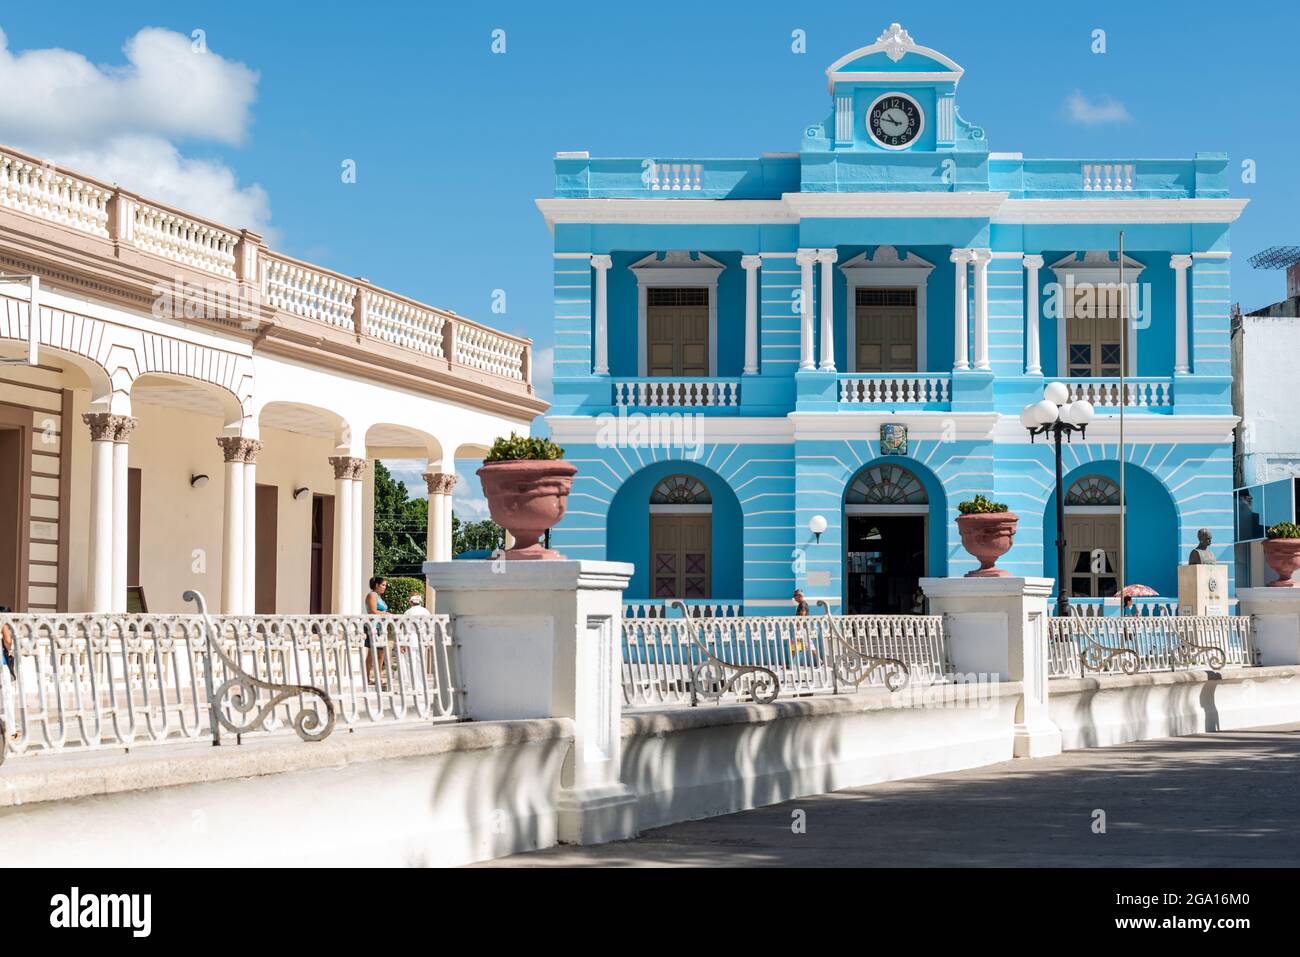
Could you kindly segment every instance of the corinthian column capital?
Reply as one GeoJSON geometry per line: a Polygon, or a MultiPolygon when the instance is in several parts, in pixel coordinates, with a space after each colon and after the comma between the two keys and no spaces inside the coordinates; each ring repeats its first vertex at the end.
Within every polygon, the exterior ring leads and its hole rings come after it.
{"type": "Polygon", "coordinates": [[[89,427],[92,441],[109,441],[125,444],[138,421],[130,416],[105,412],[92,412],[82,414],[83,422],[89,427]]]}
{"type": "Polygon", "coordinates": [[[457,475],[453,473],[430,472],[424,474],[429,495],[450,495],[456,486],[458,479],[457,475]]]}

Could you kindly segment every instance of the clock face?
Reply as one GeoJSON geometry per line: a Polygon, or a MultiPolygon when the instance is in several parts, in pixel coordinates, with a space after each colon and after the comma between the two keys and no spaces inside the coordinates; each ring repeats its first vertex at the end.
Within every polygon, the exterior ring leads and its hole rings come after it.
{"type": "Polygon", "coordinates": [[[915,141],[924,127],[924,115],[918,104],[911,97],[898,93],[890,93],[877,98],[866,113],[866,123],[869,134],[879,145],[887,149],[904,149],[915,141]]]}

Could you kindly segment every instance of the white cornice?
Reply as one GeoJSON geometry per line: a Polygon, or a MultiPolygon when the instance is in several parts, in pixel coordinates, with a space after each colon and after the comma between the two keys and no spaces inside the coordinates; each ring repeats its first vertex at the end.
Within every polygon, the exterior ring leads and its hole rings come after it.
{"type": "MultiPolygon", "coordinates": [[[[1142,443],[1158,444],[1189,443],[1219,444],[1233,441],[1234,428],[1240,420],[1236,415],[1174,415],[1136,413],[1125,415],[1124,428],[1125,444],[1142,443]]],[[[1095,442],[1117,443],[1119,439],[1119,418],[1117,412],[1098,410],[1096,418],[1087,426],[1087,439],[1075,439],[1076,443],[1082,445],[1095,442]]],[[[1027,443],[1031,440],[1025,427],[1014,416],[1003,416],[992,433],[995,442],[1014,444],[1027,443]]]]}
{"type": "Polygon", "coordinates": [[[991,219],[995,224],[1109,224],[1232,223],[1239,217],[1249,200],[1230,198],[1213,199],[1195,198],[1163,199],[1090,199],[1008,199],[991,219]]]}
{"type": "Polygon", "coordinates": [[[550,230],[557,223],[611,223],[685,225],[704,224],[796,224],[797,218],[782,200],[650,199],[609,198],[543,198],[535,201],[550,230]]]}
{"type": "Polygon", "coordinates": [[[958,82],[962,75],[962,71],[917,71],[899,72],[879,71],[838,73],[831,76],[828,86],[833,92],[835,85],[843,83],[893,83],[891,84],[958,82]]]}
{"type": "Polygon", "coordinates": [[[883,218],[906,217],[987,218],[995,214],[1007,200],[1006,192],[980,192],[960,193],[938,192],[874,192],[870,193],[785,193],[782,198],[786,207],[801,218],[883,218]]]}
{"type": "MultiPolygon", "coordinates": [[[[663,441],[653,442],[654,429],[631,426],[631,420],[644,420],[654,417],[665,418],[670,415],[691,420],[689,429],[681,430],[680,438],[687,440],[690,446],[706,444],[788,444],[794,440],[793,425],[789,417],[721,417],[693,415],[690,409],[663,409],[657,416],[644,413],[628,413],[629,427],[618,433],[620,439],[645,439],[642,446],[663,446],[663,441]]],[[[569,416],[555,415],[546,418],[553,439],[559,444],[599,444],[614,429],[618,429],[620,416],[604,414],[600,415],[569,416]]],[[[676,435],[678,430],[664,427],[659,430],[659,435],[676,435]]]]}
{"type": "Polygon", "coordinates": [[[900,424],[908,427],[909,438],[917,440],[962,440],[977,441],[991,438],[1001,416],[994,412],[959,413],[935,411],[881,411],[829,412],[795,412],[788,416],[794,427],[794,438],[801,440],[845,440],[878,439],[881,424],[900,424]]]}

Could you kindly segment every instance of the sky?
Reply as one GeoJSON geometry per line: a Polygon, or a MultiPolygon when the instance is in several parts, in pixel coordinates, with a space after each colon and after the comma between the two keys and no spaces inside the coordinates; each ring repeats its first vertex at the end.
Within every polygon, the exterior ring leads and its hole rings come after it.
{"type": "MultiPolygon", "coordinates": [[[[1284,297],[1284,273],[1250,268],[1248,256],[1273,244],[1300,244],[1300,136],[1292,67],[1300,13],[1284,4],[1252,4],[1232,11],[1205,2],[1101,4],[870,3],[839,6],[780,3],[612,3],[555,8],[540,3],[245,2],[0,2],[0,140],[237,227],[259,229],[275,249],[535,339],[538,390],[548,391],[552,330],[550,238],[533,201],[552,192],[554,152],[586,149],[596,156],[745,156],[797,149],[802,128],[830,112],[823,70],[843,53],[872,42],[889,23],[899,20],[917,42],[945,53],[966,68],[957,99],[964,118],[985,128],[991,150],[1035,157],[1186,157],[1198,152],[1228,152],[1233,176],[1252,160],[1254,182],[1233,182],[1232,194],[1252,201],[1233,231],[1233,295],[1248,310],[1284,297]],[[356,182],[344,182],[343,166],[352,162],[356,182]]],[[[487,514],[470,463],[462,464],[456,509],[470,519],[487,514]]],[[[423,495],[415,464],[393,463],[398,476],[423,495]]]]}

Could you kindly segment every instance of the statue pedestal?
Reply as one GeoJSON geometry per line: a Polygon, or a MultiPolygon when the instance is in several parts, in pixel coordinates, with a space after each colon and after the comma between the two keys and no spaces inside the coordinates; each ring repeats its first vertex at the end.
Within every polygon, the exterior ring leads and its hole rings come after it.
{"type": "Polygon", "coordinates": [[[1180,615],[1200,615],[1225,616],[1230,614],[1229,605],[1227,566],[1220,564],[1181,565],[1178,569],[1178,610],[1180,615]]]}

